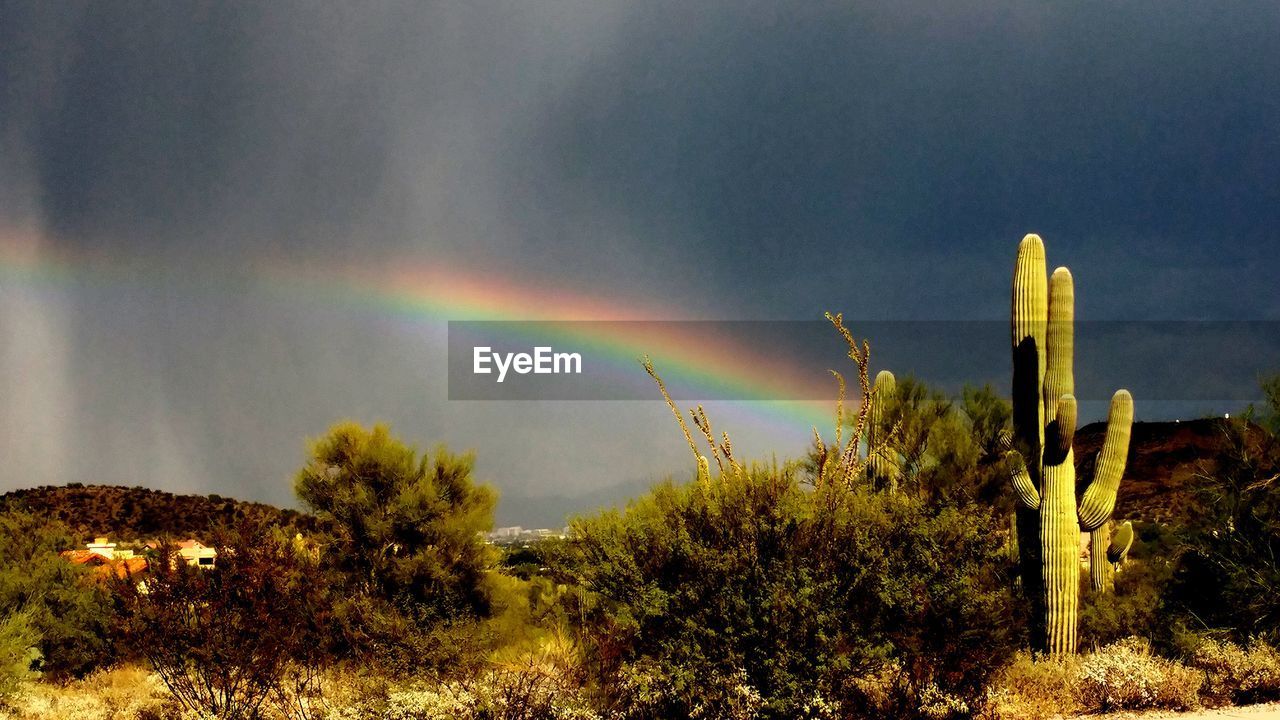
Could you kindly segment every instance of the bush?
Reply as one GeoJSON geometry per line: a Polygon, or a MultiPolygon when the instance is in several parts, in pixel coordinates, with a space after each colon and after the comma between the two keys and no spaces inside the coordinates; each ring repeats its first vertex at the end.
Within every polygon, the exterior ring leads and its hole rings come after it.
{"type": "Polygon", "coordinates": [[[311,445],[310,458],[294,483],[299,499],[317,516],[326,550],[321,560],[348,597],[338,608],[351,649],[372,658],[393,659],[392,665],[440,667],[456,663],[471,641],[468,624],[491,613],[491,599],[488,575],[497,561],[496,553],[479,534],[491,527],[495,496],[488,488],[472,483],[473,458],[451,454],[442,448],[420,456],[380,425],[369,431],[353,423],[341,423],[311,445]]]}
{"type": "Polygon", "coordinates": [[[237,534],[217,538],[217,564],[212,568],[193,567],[176,557],[171,546],[162,546],[142,586],[133,577],[117,581],[123,640],[131,649],[149,661],[174,697],[187,709],[229,720],[254,719],[268,702],[275,702],[279,711],[304,715],[313,682],[326,660],[323,650],[328,633],[328,600],[314,564],[302,549],[259,528],[243,527],[237,534]]]}
{"type": "Polygon", "coordinates": [[[351,675],[329,677],[325,679],[328,719],[333,720],[600,720],[580,691],[570,648],[552,642],[535,648],[505,653],[492,659],[486,669],[466,679],[430,680],[421,678],[407,683],[390,685],[351,675]]]}
{"type": "Polygon", "coordinates": [[[805,709],[836,704],[842,717],[854,714],[911,716],[939,707],[963,707],[967,713],[980,706],[988,680],[1013,653],[1009,599],[999,539],[990,532],[994,519],[975,508],[934,510],[912,496],[845,487],[809,490],[799,486],[788,467],[771,467],[686,486],[662,485],[621,512],[609,512],[573,523],[572,539],[551,562],[561,573],[589,590],[585,632],[589,653],[603,674],[607,699],[625,717],[732,717],[757,707],[761,717],[804,717],[805,709]]]}
{"type": "Polygon", "coordinates": [[[9,511],[0,513],[0,615],[22,609],[28,613],[30,622],[40,639],[40,659],[36,668],[58,679],[81,676],[116,660],[116,651],[110,640],[111,604],[109,593],[87,570],[64,559],[58,553],[76,546],[66,526],[38,518],[26,512],[9,511]]]}
{"type": "Polygon", "coordinates": [[[1079,696],[1082,706],[1089,711],[1129,710],[1159,708],[1182,710],[1199,706],[1199,690],[1204,681],[1201,673],[1170,660],[1154,656],[1145,640],[1130,638],[1107,646],[1083,658],[1080,667],[1079,696]]]}
{"type": "Polygon", "coordinates": [[[32,625],[29,614],[24,612],[15,612],[0,618],[0,707],[6,699],[17,691],[23,681],[31,676],[31,667],[39,658],[38,650],[39,636],[32,625]]]}
{"type": "Polygon", "coordinates": [[[94,720],[153,720],[179,718],[182,712],[169,700],[163,684],[155,674],[136,667],[122,667],[113,669],[97,671],[83,679],[62,684],[46,683],[31,683],[13,704],[12,720],[51,720],[55,719],[94,720]]]}
{"type": "Polygon", "coordinates": [[[1034,659],[1024,652],[1005,669],[992,688],[989,717],[1031,720],[1095,712],[1160,708],[1181,710],[1198,706],[1200,689],[1204,683],[1203,671],[1153,655],[1147,642],[1138,638],[1128,638],[1082,656],[1034,659]]]}
{"type": "MultiPolygon", "coordinates": [[[[898,379],[892,392],[876,399],[884,404],[873,419],[877,437],[893,439],[882,451],[893,458],[893,483],[936,504],[975,504],[992,505],[1003,512],[1013,512],[1012,495],[1008,490],[1010,470],[1003,441],[1011,430],[1012,406],[989,386],[979,388],[965,387],[958,398],[952,398],[912,377],[898,379]]],[[[845,418],[846,430],[853,431],[858,421],[856,415],[845,418]]],[[[813,454],[808,458],[808,470],[815,471],[813,454]]]]}
{"type": "Polygon", "coordinates": [[[1204,673],[1205,679],[1204,694],[1211,700],[1222,703],[1246,704],[1280,699],[1280,653],[1274,648],[1259,640],[1254,640],[1245,648],[1230,642],[1205,639],[1197,646],[1190,659],[1190,665],[1204,673]]]}
{"type": "Polygon", "coordinates": [[[1172,572],[1172,565],[1163,558],[1149,557],[1144,560],[1130,560],[1116,573],[1114,591],[1095,592],[1086,582],[1081,598],[1078,631],[1081,648],[1095,650],[1129,637],[1140,637],[1155,642],[1165,642],[1169,629],[1163,601],[1172,572]]]}
{"type": "Polygon", "coordinates": [[[1280,437],[1276,435],[1280,414],[1280,375],[1263,384],[1268,406],[1224,425],[1229,447],[1198,473],[1199,497],[1194,519],[1182,535],[1182,546],[1174,583],[1170,586],[1169,605],[1180,612],[1193,628],[1228,631],[1239,642],[1258,635],[1275,644],[1280,642],[1280,584],[1280,458],[1280,437]],[[1262,426],[1250,421],[1257,416],[1262,426]]]}
{"type": "Polygon", "coordinates": [[[1086,709],[1080,704],[1080,656],[1035,659],[1026,651],[1019,653],[1013,662],[1006,667],[994,684],[989,705],[991,718],[1016,718],[1020,720],[1037,720],[1080,713],[1086,709]]]}

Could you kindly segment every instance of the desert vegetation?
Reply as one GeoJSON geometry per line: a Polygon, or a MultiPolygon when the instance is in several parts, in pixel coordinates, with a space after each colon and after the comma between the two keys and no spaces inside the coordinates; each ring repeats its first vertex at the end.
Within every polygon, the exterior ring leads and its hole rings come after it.
{"type": "Polygon", "coordinates": [[[75,536],[88,538],[105,535],[127,542],[143,541],[163,536],[178,538],[207,536],[217,529],[243,521],[293,527],[296,531],[309,532],[314,521],[311,516],[293,509],[283,509],[260,503],[241,501],[217,495],[181,495],[140,487],[89,486],[73,483],[65,486],[43,486],[12,491],[0,496],[0,511],[21,509],[42,518],[60,521],[75,536]]]}
{"type": "Polygon", "coordinates": [[[1013,402],[990,388],[971,388],[952,398],[912,378],[873,371],[871,344],[855,337],[840,315],[828,316],[852,364],[834,375],[835,415],[801,458],[761,461],[745,454],[700,406],[683,412],[667,394],[659,369],[644,361],[691,452],[689,476],[662,482],[624,507],[573,519],[568,536],[506,551],[485,543],[497,495],[474,479],[472,457],[440,447],[421,453],[381,426],[337,425],[312,443],[294,481],[303,515],[232,512],[208,531],[219,561],[210,569],[181,563],[167,538],[146,551],[146,573],[96,573],[59,556],[85,539],[40,505],[11,498],[0,517],[0,718],[51,718],[528,719],[1032,718],[1142,708],[1180,709],[1280,699],[1280,377],[1263,382],[1264,404],[1211,426],[1221,436],[1214,454],[1200,458],[1188,509],[1156,520],[1125,509],[1124,473],[1132,452],[1134,399],[1117,391],[1097,456],[1080,457],[1072,373],[1072,283],[1065,269],[1047,274],[1041,240],[1029,235],[1019,250],[1013,288],[1013,402]]]}

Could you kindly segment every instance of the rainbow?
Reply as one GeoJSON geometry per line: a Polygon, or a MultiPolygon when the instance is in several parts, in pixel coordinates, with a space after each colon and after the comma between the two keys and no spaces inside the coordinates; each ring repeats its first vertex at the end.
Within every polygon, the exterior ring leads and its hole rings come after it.
{"type": "MultiPolygon", "coordinates": [[[[685,312],[619,301],[575,292],[551,285],[542,286],[445,268],[401,265],[385,268],[306,266],[267,261],[254,268],[250,274],[264,288],[289,300],[322,303],[340,309],[357,309],[422,321],[477,320],[522,321],[595,321],[668,320],[685,312]]],[[[680,323],[601,322],[557,325],[556,340],[565,340],[610,361],[613,375],[627,382],[648,382],[637,359],[650,354],[661,373],[679,378],[682,385],[708,397],[742,397],[744,410],[772,424],[785,424],[797,430],[814,425],[827,431],[832,422],[832,403],[807,400],[776,400],[781,397],[820,397],[828,388],[834,397],[834,383],[829,376],[816,377],[764,352],[715,338],[699,337],[680,323]]],[[[175,271],[143,262],[128,262],[85,254],[77,257],[47,252],[30,235],[0,235],[0,279],[55,285],[133,286],[175,279],[175,271]]],[[[224,279],[216,269],[181,279],[216,288],[224,279]]]]}

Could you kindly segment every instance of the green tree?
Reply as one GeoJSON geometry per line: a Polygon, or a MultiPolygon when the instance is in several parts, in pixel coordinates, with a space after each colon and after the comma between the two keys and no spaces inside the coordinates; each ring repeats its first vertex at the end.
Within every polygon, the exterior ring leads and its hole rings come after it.
{"type": "Polygon", "coordinates": [[[1188,525],[1183,528],[1174,581],[1170,589],[1172,607],[1182,612],[1191,628],[1201,630],[1226,630],[1243,640],[1251,636],[1264,636],[1272,642],[1280,641],[1280,542],[1280,424],[1280,376],[1273,376],[1262,383],[1267,403],[1223,424],[1228,446],[1198,473],[1199,494],[1197,506],[1188,525]]]}
{"type": "Polygon", "coordinates": [[[915,493],[939,506],[975,502],[993,504],[1009,511],[1013,508],[1008,486],[1010,469],[1004,455],[1012,417],[1010,404],[989,386],[964,388],[959,398],[952,398],[912,377],[905,377],[883,399],[884,407],[873,416],[879,425],[874,431],[878,437],[888,438],[889,451],[894,455],[898,475],[896,486],[915,493]]]}
{"type": "Polygon", "coordinates": [[[346,589],[350,599],[344,612],[352,642],[399,643],[409,628],[423,631],[487,616],[492,608],[487,576],[497,561],[497,553],[484,543],[480,533],[491,528],[495,494],[487,487],[473,483],[473,456],[452,454],[442,447],[422,455],[393,436],[384,424],[368,429],[349,422],[336,425],[324,436],[311,443],[309,460],[296,476],[295,487],[299,500],[319,518],[325,565],[346,589]]]}
{"type": "Polygon", "coordinates": [[[330,661],[325,651],[329,631],[331,600],[309,548],[247,521],[230,530],[220,530],[213,543],[218,552],[213,568],[191,566],[177,557],[177,548],[163,544],[150,566],[144,584],[132,577],[116,578],[115,583],[122,639],[129,649],[149,662],[178,702],[195,713],[230,720],[256,720],[265,716],[267,707],[286,717],[315,717],[318,672],[330,661]]]}
{"type": "Polygon", "coordinates": [[[1273,436],[1280,435],[1280,374],[1274,374],[1264,378],[1260,382],[1260,387],[1263,394],[1263,402],[1261,406],[1249,406],[1245,417],[1257,423],[1273,436]]]}
{"type": "Polygon", "coordinates": [[[30,623],[40,638],[40,659],[36,668],[55,677],[80,676],[115,659],[115,651],[111,641],[111,604],[108,590],[87,571],[59,556],[60,552],[77,546],[68,529],[60,523],[40,519],[26,512],[10,511],[0,514],[0,616],[22,610],[28,612],[30,623]]]}
{"type": "Polygon", "coordinates": [[[31,622],[29,612],[18,611],[0,615],[0,708],[2,708],[5,700],[17,691],[21,683],[32,674],[32,667],[39,659],[39,635],[31,622]]]}

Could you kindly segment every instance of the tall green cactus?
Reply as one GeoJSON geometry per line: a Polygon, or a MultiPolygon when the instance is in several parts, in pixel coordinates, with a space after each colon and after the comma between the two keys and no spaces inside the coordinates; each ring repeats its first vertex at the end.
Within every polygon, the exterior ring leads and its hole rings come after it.
{"type": "Polygon", "coordinates": [[[895,492],[897,487],[899,464],[891,440],[892,428],[887,427],[887,405],[891,400],[896,389],[896,379],[892,372],[883,369],[877,374],[872,387],[872,402],[867,425],[867,474],[873,486],[895,492]]]}
{"type": "Polygon", "coordinates": [[[1075,653],[1080,570],[1079,561],[1079,532],[1093,532],[1110,518],[1127,455],[1133,411],[1131,395],[1120,389],[1112,398],[1105,441],[1094,477],[1077,505],[1073,442],[1077,413],[1073,372],[1074,289],[1070,272],[1061,266],[1047,279],[1044,246],[1038,235],[1027,235],[1019,246],[1013,281],[1012,306],[1013,384],[1013,414],[1016,451],[1024,459],[1012,480],[1019,501],[1016,520],[1024,589],[1032,604],[1032,637],[1037,649],[1056,655],[1075,653]]]}

